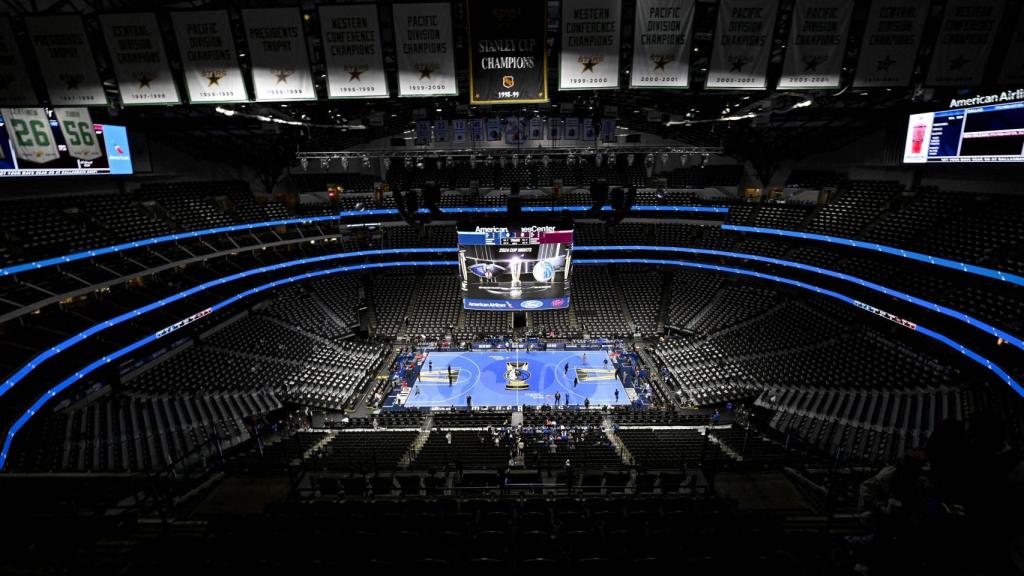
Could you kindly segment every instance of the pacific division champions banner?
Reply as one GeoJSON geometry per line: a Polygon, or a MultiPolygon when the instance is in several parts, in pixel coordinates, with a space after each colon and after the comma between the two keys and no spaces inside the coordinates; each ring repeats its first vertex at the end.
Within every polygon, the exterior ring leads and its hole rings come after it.
{"type": "Polygon", "coordinates": [[[160,35],[160,31],[155,15],[151,13],[134,13],[130,14],[107,14],[100,17],[104,35],[116,75],[123,105],[158,104],[180,104],[178,91],[171,73],[160,35]]]}
{"type": "Polygon", "coordinates": [[[61,15],[57,16],[28,17],[25,21],[49,95],[51,104],[57,106],[67,105],[88,106],[106,105],[107,101],[82,21],[78,15],[61,15]]]}
{"type": "Polygon", "coordinates": [[[621,5],[620,0],[562,0],[562,30],[559,81],[559,90],[586,90],[618,87],[621,5]]]}
{"type": "Polygon", "coordinates": [[[253,84],[256,101],[316,100],[316,96],[310,71],[300,13],[297,8],[244,9],[242,13],[248,45],[251,55],[253,84]]]}
{"type": "Polygon", "coordinates": [[[320,6],[319,11],[327,76],[328,98],[388,98],[387,82],[383,65],[377,4],[358,4],[341,6],[320,6]]]}
{"type": "Polygon", "coordinates": [[[399,95],[403,97],[457,95],[452,36],[450,3],[426,3],[422,4],[393,4],[396,53],[398,67],[399,95]]]}
{"type": "Polygon", "coordinates": [[[988,57],[1003,10],[1003,0],[950,0],[946,5],[944,18],[935,45],[928,73],[926,84],[941,86],[971,86],[980,84],[985,70],[988,57]]]}
{"type": "Polygon", "coordinates": [[[687,87],[688,83],[691,31],[696,0],[637,0],[632,69],[629,86],[636,88],[663,87],[687,87]]]}
{"type": "Polygon", "coordinates": [[[914,68],[917,53],[931,0],[872,0],[854,79],[854,87],[899,87],[909,85],[914,68]]]}
{"type": "Polygon", "coordinates": [[[797,0],[794,9],[790,35],[787,45],[782,74],[778,84],[778,89],[799,89],[838,88],[852,12],[854,3],[847,0],[797,0]]]}
{"type": "Polygon", "coordinates": [[[546,45],[547,0],[469,0],[468,7],[470,37],[469,44],[470,104],[531,103],[548,101],[546,45]]]}
{"type": "Polygon", "coordinates": [[[774,30],[778,0],[722,0],[719,9],[706,87],[728,89],[766,89],[766,69],[770,58],[772,34],[774,30]]]}
{"type": "Polygon", "coordinates": [[[195,103],[243,102],[249,100],[239,66],[227,10],[179,12],[171,14],[177,40],[190,101],[195,103]]]}
{"type": "Polygon", "coordinates": [[[8,18],[0,15],[0,105],[8,105],[23,106],[37,103],[37,98],[32,88],[23,59],[17,46],[15,37],[8,18]]]}

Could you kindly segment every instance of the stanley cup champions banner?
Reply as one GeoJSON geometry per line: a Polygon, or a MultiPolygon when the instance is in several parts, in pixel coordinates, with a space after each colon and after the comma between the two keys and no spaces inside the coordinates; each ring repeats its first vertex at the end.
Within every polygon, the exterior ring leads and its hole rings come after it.
{"type": "Polygon", "coordinates": [[[177,40],[190,101],[196,103],[244,102],[248,100],[244,82],[237,60],[235,47],[227,11],[209,11],[177,12],[171,15],[177,40]]]}
{"type": "Polygon", "coordinates": [[[315,100],[316,96],[310,70],[299,8],[267,8],[263,9],[247,9],[242,11],[246,37],[251,56],[253,82],[256,101],[280,101],[315,100]]]}
{"type": "Polygon", "coordinates": [[[721,0],[718,13],[714,41],[706,84],[706,88],[739,89],[766,89],[766,72],[770,57],[771,42],[777,11],[778,0],[721,0]]]}
{"type": "Polygon", "coordinates": [[[1019,12],[1009,40],[1009,47],[1005,52],[1004,59],[998,81],[1001,85],[1017,85],[1024,84],[1024,5],[1019,12]]]}
{"type": "Polygon", "coordinates": [[[691,32],[696,0],[637,0],[636,11],[632,71],[630,77],[630,86],[636,88],[665,87],[688,87],[688,81],[691,32]]]}
{"type": "Polygon", "coordinates": [[[8,18],[0,15],[0,105],[29,105],[37,103],[37,99],[32,88],[23,59],[17,46],[14,34],[8,18]]]}
{"type": "Polygon", "coordinates": [[[106,43],[117,78],[120,94],[124,105],[155,104],[180,104],[180,98],[171,73],[160,35],[160,31],[155,15],[150,13],[108,14],[100,17],[106,43]]]}
{"type": "Polygon", "coordinates": [[[852,12],[854,3],[848,0],[797,0],[794,9],[789,40],[787,44],[782,74],[778,84],[778,89],[799,89],[838,88],[852,12]]]}
{"type": "Polygon", "coordinates": [[[320,6],[319,11],[327,76],[328,98],[385,98],[389,96],[383,62],[377,6],[373,3],[341,6],[320,6]]]}
{"type": "Polygon", "coordinates": [[[950,0],[946,6],[943,21],[935,45],[928,73],[926,84],[937,86],[971,86],[980,84],[1003,9],[1004,0],[950,0]]]}
{"type": "Polygon", "coordinates": [[[909,85],[924,25],[928,15],[930,0],[873,0],[870,7],[854,79],[854,87],[897,87],[909,85]]]}
{"type": "Polygon", "coordinates": [[[470,39],[469,44],[470,104],[535,103],[548,101],[547,78],[546,40],[547,0],[469,0],[468,5],[470,39]]]}
{"type": "Polygon", "coordinates": [[[54,112],[67,147],[68,153],[71,157],[87,161],[97,159],[103,155],[99,145],[90,115],[87,108],[56,108],[54,112]]]}
{"type": "Polygon", "coordinates": [[[421,4],[397,4],[393,5],[396,52],[398,67],[399,95],[403,97],[457,95],[453,48],[450,3],[425,3],[421,4]]]}
{"type": "Polygon", "coordinates": [[[559,79],[559,90],[586,90],[618,87],[621,4],[620,0],[562,0],[562,30],[559,79]]]}
{"type": "Polygon", "coordinates": [[[22,160],[41,164],[56,160],[59,156],[50,123],[45,110],[41,108],[5,108],[0,111],[3,117],[8,135],[16,157],[22,160]]]}
{"type": "Polygon", "coordinates": [[[51,104],[55,106],[70,105],[106,105],[107,101],[82,21],[78,15],[60,15],[58,16],[28,17],[25,21],[48,92],[51,104]]]}

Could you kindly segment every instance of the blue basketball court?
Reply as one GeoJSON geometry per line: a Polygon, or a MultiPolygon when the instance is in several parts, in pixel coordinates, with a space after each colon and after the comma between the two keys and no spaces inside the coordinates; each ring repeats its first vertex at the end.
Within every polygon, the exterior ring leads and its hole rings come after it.
{"type": "Polygon", "coordinates": [[[609,353],[603,350],[583,351],[490,351],[429,352],[423,359],[418,380],[410,386],[404,405],[410,407],[465,407],[467,394],[472,395],[472,406],[554,405],[556,392],[560,394],[560,404],[581,405],[589,398],[591,406],[629,403],[626,391],[615,377],[615,366],[609,353]],[[618,389],[618,401],[614,396],[618,389]]]}

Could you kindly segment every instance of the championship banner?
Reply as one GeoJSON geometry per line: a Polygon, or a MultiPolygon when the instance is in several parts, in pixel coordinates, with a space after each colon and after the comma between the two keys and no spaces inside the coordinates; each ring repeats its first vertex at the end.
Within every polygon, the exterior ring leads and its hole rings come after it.
{"type": "Polygon", "coordinates": [[[1004,85],[1017,85],[1024,84],[1024,6],[1019,12],[1004,58],[998,82],[1004,85]]]}
{"type": "Polygon", "coordinates": [[[41,164],[56,160],[59,155],[46,112],[44,108],[5,108],[0,111],[5,122],[9,140],[18,159],[41,164]]]}
{"type": "Polygon", "coordinates": [[[484,132],[485,130],[485,123],[483,119],[476,118],[469,120],[470,136],[472,141],[476,142],[485,140],[484,132]]]}
{"type": "Polygon", "coordinates": [[[930,0],[873,0],[870,8],[854,79],[853,87],[899,87],[909,85],[924,25],[927,19],[930,0]]]}
{"type": "Polygon", "coordinates": [[[548,122],[548,139],[554,141],[561,140],[563,135],[563,121],[559,118],[550,118],[548,122]]]}
{"type": "Polygon", "coordinates": [[[536,117],[529,119],[528,139],[533,140],[540,140],[544,139],[544,120],[540,117],[536,117]]]}
{"type": "Polygon", "coordinates": [[[88,161],[101,157],[103,153],[100,148],[88,109],[84,108],[56,108],[54,111],[70,157],[88,161]]]}
{"type": "Polygon", "coordinates": [[[434,138],[436,142],[441,143],[449,142],[448,135],[448,125],[447,121],[442,119],[435,122],[434,129],[434,138]]]}
{"type": "Polygon", "coordinates": [[[618,87],[621,0],[562,0],[562,30],[559,81],[559,90],[582,90],[618,87]]]}
{"type": "Polygon", "coordinates": [[[486,139],[489,141],[497,141],[501,140],[502,131],[500,119],[496,118],[488,118],[486,122],[486,139]]]}
{"type": "Polygon", "coordinates": [[[637,0],[636,8],[632,71],[630,75],[630,86],[634,88],[679,87],[688,87],[689,61],[691,41],[691,31],[695,9],[695,0],[637,0]]]}
{"type": "Polygon", "coordinates": [[[383,63],[377,5],[373,4],[356,4],[341,6],[320,6],[319,10],[329,98],[388,98],[387,81],[383,63]]]}
{"type": "Polygon", "coordinates": [[[136,13],[132,14],[103,14],[100,19],[107,47],[112,59],[122,101],[125,106],[145,104],[180,104],[180,97],[169,67],[156,17],[153,13],[136,13]]]}
{"type": "Polygon", "coordinates": [[[579,118],[573,117],[565,120],[563,135],[565,140],[580,140],[580,122],[579,118]]]}
{"type": "Polygon", "coordinates": [[[777,88],[782,89],[803,89],[836,88],[840,87],[840,77],[854,2],[847,0],[796,0],[782,72],[777,88]]]}
{"type": "Polygon", "coordinates": [[[535,103],[548,102],[546,44],[547,0],[470,0],[468,4],[470,99],[471,104],[535,103]]]}
{"type": "Polygon", "coordinates": [[[0,15],[0,104],[9,105],[30,105],[39,103],[31,84],[24,61],[17,46],[16,38],[11,27],[9,18],[0,15]]]}
{"type": "Polygon", "coordinates": [[[452,119],[452,134],[453,136],[452,141],[458,143],[466,142],[466,125],[467,121],[464,119],[452,119]]]}
{"type": "Polygon", "coordinates": [[[450,3],[427,3],[423,4],[393,4],[396,53],[398,68],[399,96],[406,97],[457,95],[452,36],[451,13],[450,3]]]}
{"type": "Polygon", "coordinates": [[[171,15],[179,48],[190,101],[194,103],[211,103],[244,102],[249,99],[237,60],[235,47],[227,10],[176,12],[171,15]]]}
{"type": "Polygon", "coordinates": [[[523,126],[523,122],[521,118],[514,116],[506,117],[504,135],[506,144],[515,145],[521,144],[525,140],[523,126]]]}
{"type": "Polygon", "coordinates": [[[1004,0],[950,0],[946,5],[944,18],[935,45],[925,84],[935,86],[968,86],[980,84],[1003,10],[1004,0]]]}
{"type": "Polygon", "coordinates": [[[243,9],[242,13],[247,41],[251,56],[253,82],[256,102],[281,101],[315,100],[316,96],[309,65],[300,12],[297,8],[265,8],[261,9],[243,9]]]}
{"type": "Polygon", "coordinates": [[[415,124],[415,145],[427,145],[431,140],[431,123],[427,120],[417,120],[415,124]]]}
{"type": "Polygon", "coordinates": [[[602,118],[600,122],[600,138],[602,142],[609,143],[614,143],[617,139],[617,134],[616,130],[617,126],[617,120],[614,118],[602,118]]]}
{"type": "Polygon", "coordinates": [[[582,118],[582,127],[580,139],[584,141],[592,142],[596,140],[596,132],[594,126],[594,122],[592,118],[582,118]]]}
{"type": "Polygon", "coordinates": [[[706,89],[766,89],[766,72],[770,57],[772,35],[776,20],[778,0],[722,0],[719,9],[707,80],[706,89]]]}
{"type": "Polygon", "coordinates": [[[95,63],[92,51],[81,18],[77,15],[60,15],[56,16],[26,17],[25,22],[48,91],[50,103],[54,106],[71,105],[107,105],[107,99],[95,63]]]}

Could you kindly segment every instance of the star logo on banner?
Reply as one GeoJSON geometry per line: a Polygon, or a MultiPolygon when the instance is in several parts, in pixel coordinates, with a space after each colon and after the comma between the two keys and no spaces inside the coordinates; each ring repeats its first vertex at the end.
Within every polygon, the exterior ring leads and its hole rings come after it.
{"type": "Polygon", "coordinates": [[[737,57],[731,58],[729,60],[731,66],[730,68],[730,72],[741,72],[744,66],[749,63],[744,57],[737,57]]]}
{"type": "Polygon", "coordinates": [[[156,74],[152,75],[148,73],[144,72],[142,73],[136,74],[135,79],[138,83],[138,89],[147,88],[151,88],[151,82],[156,79],[156,74]]]}
{"type": "Polygon", "coordinates": [[[427,79],[431,79],[431,75],[437,68],[431,64],[426,65],[421,65],[417,67],[420,74],[419,80],[427,79]]]}
{"type": "Polygon", "coordinates": [[[603,61],[603,57],[586,57],[580,56],[578,61],[582,66],[581,74],[589,71],[593,73],[595,72],[594,67],[603,61]]]}
{"type": "Polygon", "coordinates": [[[803,62],[805,67],[804,72],[811,72],[816,71],[817,67],[824,62],[827,58],[816,56],[811,56],[809,57],[804,57],[803,62]]]}
{"type": "Polygon", "coordinates": [[[877,71],[888,72],[891,66],[897,62],[893,59],[892,59],[891,55],[886,55],[885,59],[876,62],[877,67],[877,71]]]}
{"type": "Polygon", "coordinates": [[[354,81],[361,81],[361,74],[367,71],[368,67],[366,66],[346,66],[345,69],[350,75],[349,82],[354,81]]]}
{"type": "Polygon", "coordinates": [[[277,78],[275,85],[283,83],[287,85],[287,78],[294,74],[294,70],[290,69],[279,69],[277,70],[272,70],[272,74],[277,78]]]}
{"type": "Polygon", "coordinates": [[[80,74],[63,74],[60,78],[65,84],[67,90],[77,90],[80,84],[84,79],[84,75],[80,74]]]}
{"type": "Polygon", "coordinates": [[[949,70],[952,71],[957,71],[962,69],[970,60],[965,58],[961,55],[959,55],[950,61],[949,70]]]}
{"type": "Polygon", "coordinates": [[[654,71],[662,70],[663,71],[665,70],[665,66],[670,63],[674,60],[671,56],[661,55],[656,55],[651,57],[654,64],[654,71]]]}
{"type": "Polygon", "coordinates": [[[217,86],[219,87],[219,81],[225,77],[226,73],[220,70],[211,70],[203,72],[201,75],[208,81],[208,87],[217,86]]]}

